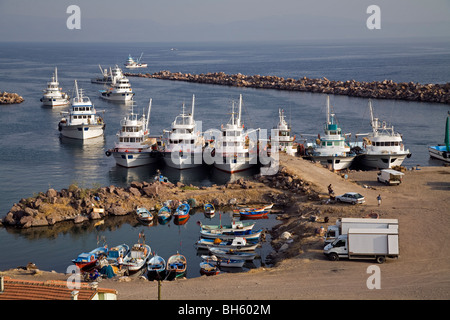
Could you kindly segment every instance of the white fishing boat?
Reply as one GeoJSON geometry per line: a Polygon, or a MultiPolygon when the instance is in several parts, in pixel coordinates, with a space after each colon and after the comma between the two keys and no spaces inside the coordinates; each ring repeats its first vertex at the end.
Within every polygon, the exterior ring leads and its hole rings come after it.
{"type": "Polygon", "coordinates": [[[226,232],[231,232],[237,230],[243,231],[247,230],[251,230],[254,226],[256,222],[251,222],[237,221],[233,219],[231,224],[221,225],[223,224],[215,225],[204,225],[199,221],[198,223],[200,226],[202,230],[218,230],[226,232]]]}
{"type": "Polygon", "coordinates": [[[253,251],[260,245],[256,242],[252,242],[248,241],[244,238],[240,237],[236,237],[236,238],[228,240],[222,240],[218,238],[214,239],[208,239],[200,238],[196,243],[197,249],[206,249],[213,248],[228,249],[232,249],[238,251],[253,251]]]}
{"type": "Polygon", "coordinates": [[[449,129],[450,131],[450,112],[448,112],[446,122],[444,138],[444,145],[439,145],[429,146],[428,149],[430,157],[444,161],[450,163],[450,137],[449,139],[450,134],[449,129]]]}
{"type": "Polygon", "coordinates": [[[112,101],[123,102],[131,101],[135,93],[132,90],[131,85],[129,79],[122,74],[117,72],[114,77],[111,72],[112,80],[110,86],[107,90],[99,90],[101,98],[112,101]]]}
{"type": "Polygon", "coordinates": [[[240,95],[238,113],[234,113],[234,101],[232,105],[232,112],[230,121],[226,125],[221,127],[221,135],[214,143],[213,157],[214,159],[214,167],[227,173],[235,173],[249,169],[257,163],[256,147],[253,146],[253,142],[248,137],[249,132],[244,131],[244,127],[241,121],[242,105],[242,95],[240,95]]]}
{"type": "Polygon", "coordinates": [[[170,130],[164,130],[164,161],[167,166],[178,169],[186,169],[201,166],[202,164],[202,155],[204,143],[204,140],[200,132],[194,119],[194,113],[195,97],[193,94],[192,101],[191,114],[185,114],[185,106],[183,103],[182,113],[176,117],[171,126],[170,130]]]}
{"type": "Polygon", "coordinates": [[[137,272],[145,266],[151,254],[151,248],[149,245],[142,243],[135,243],[132,247],[128,253],[123,260],[123,265],[127,270],[129,274],[137,272]]]}
{"type": "Polygon", "coordinates": [[[70,102],[69,94],[62,92],[62,88],[59,87],[57,69],[55,66],[55,72],[52,77],[51,81],[47,83],[47,87],[44,91],[43,97],[40,100],[44,106],[49,106],[53,107],[64,106],[68,105],[70,102]]]}
{"type": "Polygon", "coordinates": [[[143,113],[140,118],[138,114],[134,113],[134,106],[132,106],[130,114],[122,119],[120,123],[120,129],[117,135],[118,139],[113,148],[106,151],[105,154],[109,156],[113,155],[117,165],[128,168],[142,166],[154,163],[158,160],[157,142],[155,138],[149,137],[149,124],[152,100],[150,98],[147,116],[143,113]]]}
{"type": "Polygon", "coordinates": [[[102,76],[100,77],[91,79],[91,83],[104,84],[108,84],[109,86],[112,82],[114,77],[115,78],[119,78],[123,77],[123,73],[121,69],[116,65],[113,69],[110,68],[108,73],[108,69],[103,69],[100,64],[99,66],[102,76]]]}
{"type": "Polygon", "coordinates": [[[395,166],[400,166],[406,157],[410,157],[411,155],[410,151],[404,147],[401,134],[395,132],[393,126],[388,127],[384,121],[380,122],[378,118],[374,118],[372,104],[371,100],[369,100],[369,106],[371,117],[372,132],[365,134],[358,134],[358,136],[365,136],[363,139],[363,148],[360,157],[361,165],[370,168],[389,169],[395,166]]]}
{"type": "Polygon", "coordinates": [[[200,237],[208,239],[214,239],[218,238],[222,240],[232,240],[237,237],[244,238],[248,241],[258,241],[260,237],[263,230],[259,229],[260,230],[235,230],[231,231],[211,230],[200,230],[200,237]]]}
{"type": "Polygon", "coordinates": [[[71,107],[69,111],[60,113],[64,115],[60,121],[58,127],[62,136],[75,139],[88,139],[98,137],[104,134],[105,124],[102,117],[98,115],[96,110],[89,98],[83,94],[83,90],[78,88],[77,81],[75,80],[75,95],[72,99],[71,107]]]}
{"type": "Polygon", "coordinates": [[[221,258],[219,258],[214,255],[201,255],[201,258],[205,261],[216,264],[220,267],[221,267],[242,268],[245,263],[245,260],[241,259],[233,259],[225,258],[227,259],[221,258]]]}
{"type": "Polygon", "coordinates": [[[230,249],[229,250],[216,248],[215,249],[214,247],[209,249],[210,253],[220,258],[224,259],[243,260],[253,260],[256,256],[256,252],[245,252],[237,251],[230,249]]]}
{"type": "Polygon", "coordinates": [[[325,134],[321,137],[319,136],[313,148],[312,154],[310,156],[313,160],[318,162],[332,170],[342,170],[350,167],[356,157],[356,154],[352,153],[349,146],[345,140],[345,135],[342,134],[341,129],[338,125],[335,118],[335,114],[330,112],[330,105],[329,98],[327,95],[327,115],[324,130],[325,134]]]}
{"type": "Polygon", "coordinates": [[[133,58],[131,55],[129,55],[126,63],[125,62],[125,67],[129,69],[142,68],[146,68],[148,65],[144,63],[141,63],[141,61],[143,53],[141,53],[141,55],[139,59],[135,60],[133,58]]]}
{"type": "Polygon", "coordinates": [[[295,135],[293,138],[291,135],[291,126],[286,122],[284,114],[284,109],[283,111],[280,107],[279,112],[279,121],[276,127],[272,130],[271,141],[270,139],[271,147],[271,151],[274,150],[285,152],[289,155],[295,155],[297,151],[295,144],[295,135]]]}

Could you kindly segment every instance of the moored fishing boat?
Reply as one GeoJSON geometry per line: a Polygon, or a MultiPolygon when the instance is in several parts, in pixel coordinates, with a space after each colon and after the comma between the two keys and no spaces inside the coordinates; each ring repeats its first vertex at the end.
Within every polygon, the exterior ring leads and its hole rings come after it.
{"type": "Polygon", "coordinates": [[[151,254],[151,250],[150,246],[144,243],[135,243],[132,247],[128,253],[123,260],[123,265],[127,270],[129,274],[134,273],[138,271],[143,268],[151,254]]]}
{"type": "Polygon", "coordinates": [[[207,215],[212,216],[215,212],[215,208],[213,204],[207,203],[208,204],[204,204],[204,213],[207,215]]]}
{"type": "Polygon", "coordinates": [[[365,136],[363,139],[363,148],[359,156],[361,165],[365,167],[381,169],[389,169],[395,166],[400,166],[406,157],[410,158],[411,154],[410,151],[403,144],[403,139],[400,133],[394,131],[394,126],[388,127],[384,121],[380,123],[379,119],[374,117],[373,112],[372,103],[369,98],[369,106],[371,117],[372,132],[365,134],[358,134],[358,136],[365,136]]]}
{"type": "Polygon", "coordinates": [[[146,68],[148,65],[149,64],[141,63],[141,59],[142,59],[143,54],[142,52],[140,58],[135,60],[129,53],[129,55],[127,60],[125,64],[125,67],[128,69],[142,68],[146,68]]]}
{"type": "Polygon", "coordinates": [[[441,145],[429,146],[428,149],[430,157],[441,160],[446,162],[450,162],[450,110],[447,115],[444,137],[444,145],[441,145]]]}
{"type": "Polygon", "coordinates": [[[167,261],[166,270],[166,279],[168,280],[172,280],[186,276],[187,266],[187,261],[185,257],[181,254],[177,253],[169,257],[167,261]]]}
{"type": "Polygon", "coordinates": [[[272,133],[270,141],[270,152],[279,151],[285,152],[289,155],[295,155],[297,151],[295,144],[295,136],[291,138],[291,126],[286,122],[284,114],[284,109],[283,111],[280,107],[279,112],[279,121],[276,127],[272,129],[272,133]]]}
{"type": "Polygon", "coordinates": [[[147,276],[148,280],[152,281],[153,280],[162,280],[165,278],[166,274],[166,262],[163,257],[160,256],[155,254],[147,263],[147,276]]]}
{"type": "Polygon", "coordinates": [[[106,258],[109,263],[113,265],[117,263],[120,256],[124,257],[128,254],[129,248],[129,246],[125,244],[121,244],[110,248],[107,254],[106,258]]]}
{"type": "Polygon", "coordinates": [[[151,223],[153,220],[153,214],[143,207],[139,207],[136,209],[137,219],[141,222],[147,224],[151,223]]]}
{"type": "Polygon", "coordinates": [[[99,65],[100,70],[102,75],[102,77],[96,78],[91,79],[91,83],[104,84],[110,85],[115,77],[120,79],[123,75],[122,71],[117,65],[113,68],[108,71],[107,69],[102,69],[101,65],[99,65]]]}
{"type": "Polygon", "coordinates": [[[250,230],[254,227],[255,223],[253,222],[249,222],[237,221],[233,219],[231,224],[221,225],[223,224],[215,225],[204,225],[199,221],[198,223],[200,226],[202,230],[219,230],[225,232],[230,232],[238,230],[241,231],[250,230]]]}
{"type": "Polygon", "coordinates": [[[201,258],[204,260],[217,265],[220,267],[241,268],[242,268],[245,263],[245,260],[241,259],[228,259],[218,258],[217,256],[213,255],[201,255],[201,258]]]}
{"type": "Polygon", "coordinates": [[[164,206],[158,211],[158,215],[157,213],[159,223],[163,224],[170,220],[172,213],[171,214],[171,210],[168,206],[164,206]]]}
{"type": "Polygon", "coordinates": [[[310,158],[315,161],[319,162],[323,165],[328,167],[329,169],[338,171],[339,170],[345,169],[350,167],[356,157],[356,154],[352,153],[350,147],[345,140],[345,136],[342,132],[336,121],[335,114],[330,112],[330,105],[329,98],[327,95],[327,110],[326,121],[324,129],[324,136],[318,138],[313,148],[312,154],[310,154],[310,158]]]}
{"type": "Polygon", "coordinates": [[[87,271],[93,268],[96,264],[100,255],[102,254],[107,256],[108,250],[107,244],[103,246],[99,247],[89,252],[79,254],[76,259],[73,259],[72,262],[79,268],[83,271],[87,271]]]}
{"type": "Polygon", "coordinates": [[[241,219],[258,219],[267,218],[269,211],[267,210],[257,210],[253,211],[242,211],[239,213],[241,219]]]}
{"type": "Polygon", "coordinates": [[[254,252],[247,252],[237,251],[230,249],[229,249],[210,248],[209,251],[214,255],[220,258],[225,259],[244,260],[249,261],[247,260],[252,260],[256,257],[256,253],[254,252]]]}
{"type": "Polygon", "coordinates": [[[207,261],[203,261],[199,263],[200,269],[200,274],[209,276],[214,275],[216,275],[220,273],[220,271],[216,264],[215,264],[212,262],[207,261]]]}
{"type": "Polygon", "coordinates": [[[203,238],[199,239],[196,243],[197,249],[207,249],[215,247],[215,248],[228,249],[232,249],[238,251],[250,251],[254,250],[259,246],[258,242],[253,242],[247,241],[245,238],[238,237],[228,240],[221,240],[220,238],[212,239],[207,239],[203,238]]]}
{"type": "Polygon", "coordinates": [[[201,230],[200,233],[201,237],[206,238],[212,239],[219,238],[222,240],[231,240],[237,237],[241,237],[251,241],[254,240],[259,240],[260,236],[262,232],[262,229],[260,229],[255,231],[253,230],[245,230],[243,231],[239,230],[235,230],[230,232],[226,232],[219,230],[201,230]]]}
{"type": "Polygon", "coordinates": [[[112,81],[108,88],[104,90],[100,90],[100,97],[106,100],[114,101],[119,102],[124,102],[131,101],[135,94],[132,89],[128,78],[122,74],[118,74],[117,76],[112,77],[112,81]]]}
{"type": "Polygon", "coordinates": [[[181,203],[177,208],[174,214],[173,215],[175,220],[181,221],[187,219],[189,216],[190,207],[189,204],[185,203],[181,203]]]}

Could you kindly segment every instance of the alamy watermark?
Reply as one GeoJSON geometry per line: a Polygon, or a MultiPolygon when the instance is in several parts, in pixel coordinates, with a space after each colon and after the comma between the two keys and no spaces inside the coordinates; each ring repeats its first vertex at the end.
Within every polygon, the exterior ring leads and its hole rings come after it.
{"type": "Polygon", "coordinates": [[[366,12],[367,14],[371,14],[366,21],[366,25],[369,30],[380,29],[381,29],[381,10],[379,6],[377,5],[371,5],[367,8],[366,12]]]}
{"type": "Polygon", "coordinates": [[[66,25],[69,30],[77,29],[81,29],[81,10],[79,6],[75,5],[71,5],[67,7],[66,12],[66,13],[71,15],[67,18],[66,25]]]}
{"type": "Polygon", "coordinates": [[[381,270],[379,266],[375,265],[370,265],[367,269],[367,274],[371,274],[368,278],[366,282],[366,284],[367,288],[371,290],[374,289],[381,289],[381,270]]]}

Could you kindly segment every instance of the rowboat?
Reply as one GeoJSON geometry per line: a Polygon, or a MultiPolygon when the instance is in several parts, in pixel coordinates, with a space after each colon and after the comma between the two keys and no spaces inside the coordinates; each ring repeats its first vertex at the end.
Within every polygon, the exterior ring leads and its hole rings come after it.
{"type": "Polygon", "coordinates": [[[240,218],[243,219],[256,219],[267,218],[268,214],[269,211],[265,210],[263,211],[241,211],[240,214],[240,218]]]}
{"type": "Polygon", "coordinates": [[[129,252],[125,257],[123,262],[123,266],[127,269],[129,274],[136,272],[143,268],[148,259],[151,254],[151,250],[150,246],[142,243],[138,243],[133,245],[133,246],[129,252]]]}
{"type": "Polygon", "coordinates": [[[171,211],[169,207],[167,206],[163,206],[158,212],[158,221],[162,224],[163,224],[168,221],[171,217],[171,211]]]}
{"type": "Polygon", "coordinates": [[[214,255],[201,255],[202,259],[211,263],[215,263],[215,264],[220,266],[221,267],[225,267],[240,268],[244,266],[245,260],[241,259],[238,260],[234,259],[226,259],[218,258],[214,255]]]}
{"type": "Polygon", "coordinates": [[[250,230],[254,227],[255,223],[253,222],[245,222],[233,220],[232,224],[226,225],[204,225],[199,222],[199,224],[202,230],[220,230],[226,232],[230,232],[238,230],[244,231],[245,230],[250,230]]]}
{"type": "Polygon", "coordinates": [[[232,249],[238,251],[251,251],[257,249],[258,243],[251,242],[247,242],[245,238],[237,237],[235,239],[229,240],[222,241],[222,240],[218,238],[214,239],[199,239],[196,243],[197,249],[207,249],[211,248],[232,249]]]}
{"type": "Polygon", "coordinates": [[[212,275],[216,275],[221,272],[220,271],[216,264],[207,261],[203,261],[199,263],[200,267],[200,272],[202,275],[206,275],[208,276],[212,275]]]}
{"type": "Polygon", "coordinates": [[[178,221],[183,220],[189,217],[189,213],[190,207],[187,203],[182,203],[177,207],[176,211],[173,215],[175,219],[180,220],[178,221]]]}
{"type": "Polygon", "coordinates": [[[102,254],[106,255],[108,253],[108,249],[106,245],[105,246],[99,247],[89,252],[79,254],[76,259],[73,259],[72,262],[79,268],[84,271],[88,270],[94,267],[95,266],[100,255],[102,254]]]}
{"type": "Polygon", "coordinates": [[[261,236],[262,229],[260,229],[255,231],[251,230],[224,232],[220,230],[202,230],[200,231],[201,237],[209,239],[212,239],[219,238],[223,240],[231,240],[237,237],[241,237],[246,239],[247,240],[259,240],[260,234],[261,236]]]}
{"type": "Polygon", "coordinates": [[[216,248],[210,248],[209,251],[216,256],[223,259],[245,260],[252,260],[255,258],[256,254],[255,252],[244,252],[232,250],[227,250],[216,248]]]}
{"type": "Polygon", "coordinates": [[[274,204],[272,202],[272,204],[260,207],[256,207],[240,206],[239,205],[237,206],[238,208],[237,210],[241,212],[244,211],[264,211],[272,209],[274,204]]]}
{"type": "Polygon", "coordinates": [[[151,223],[153,220],[153,216],[146,208],[142,207],[138,207],[136,210],[137,218],[140,222],[147,224],[151,223]]]}
{"type": "Polygon", "coordinates": [[[161,256],[155,255],[147,262],[147,276],[148,280],[162,280],[165,278],[166,270],[166,261],[161,256]]]}
{"type": "Polygon", "coordinates": [[[168,260],[167,259],[166,271],[167,275],[166,278],[168,280],[172,280],[177,278],[184,277],[186,274],[187,265],[187,261],[185,257],[178,253],[177,254],[170,256],[168,260]]]}
{"type": "Polygon", "coordinates": [[[208,203],[204,205],[204,213],[207,215],[213,215],[215,213],[215,209],[213,204],[210,204],[208,203]]]}

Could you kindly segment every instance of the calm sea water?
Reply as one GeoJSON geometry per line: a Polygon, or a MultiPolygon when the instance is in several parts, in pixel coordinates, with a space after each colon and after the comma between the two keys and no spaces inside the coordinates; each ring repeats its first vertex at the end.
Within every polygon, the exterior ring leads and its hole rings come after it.
{"type": "MultiPolygon", "coordinates": [[[[76,182],[81,186],[104,185],[113,184],[123,186],[134,180],[151,180],[157,168],[139,168],[127,169],[116,166],[112,157],[106,157],[104,151],[113,146],[120,121],[129,111],[129,106],[107,102],[99,98],[98,92],[104,86],[90,83],[90,79],[100,75],[99,64],[104,68],[117,64],[122,67],[129,53],[137,57],[143,52],[143,61],[150,65],[141,71],[152,73],[162,70],[187,73],[217,72],[316,78],[325,77],[331,80],[348,80],[369,81],[391,79],[397,82],[445,83],[450,81],[450,43],[423,43],[334,43],[208,44],[102,44],[0,43],[0,91],[18,92],[26,101],[20,105],[1,105],[0,128],[0,217],[4,216],[15,202],[51,187],[58,190],[76,182]],[[106,133],[104,137],[85,142],[61,139],[57,127],[62,109],[43,108],[39,101],[56,65],[60,83],[65,91],[72,91],[75,78],[99,110],[105,110],[106,133]]],[[[150,124],[152,135],[158,135],[171,124],[184,102],[189,108],[193,93],[196,97],[195,115],[205,129],[218,128],[228,121],[231,103],[243,94],[244,103],[243,118],[247,128],[270,129],[277,124],[278,108],[284,108],[287,117],[298,139],[322,132],[325,115],[326,95],[319,94],[238,88],[138,78],[132,77],[130,81],[136,94],[135,99],[138,108],[146,108],[150,97],[153,101],[150,124]]],[[[97,230],[91,226],[71,228],[47,228],[23,231],[0,229],[0,270],[25,264],[31,260],[41,268],[63,271],[77,254],[95,248],[97,237],[105,236],[110,246],[125,242],[131,245],[143,227],[132,221],[118,219],[113,225],[97,230]]],[[[403,134],[404,143],[412,153],[412,157],[404,161],[405,166],[441,165],[438,161],[429,160],[427,145],[443,142],[444,122],[449,105],[383,100],[374,100],[373,105],[376,116],[392,124],[396,130],[403,134]]],[[[153,249],[167,256],[181,248],[196,267],[199,260],[193,247],[199,229],[195,222],[205,218],[198,212],[183,226],[168,225],[144,228],[153,249]]],[[[370,131],[370,117],[366,99],[331,95],[331,103],[344,132],[361,133],[370,131]]],[[[163,174],[173,181],[205,185],[223,182],[230,178],[213,171],[178,171],[163,169],[163,174]]],[[[275,220],[269,219],[257,223],[268,228],[275,224],[275,220]]],[[[199,276],[198,272],[194,271],[187,276],[199,276]]]]}

